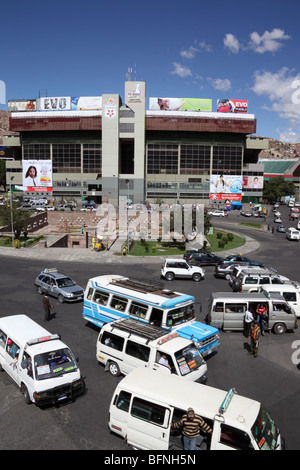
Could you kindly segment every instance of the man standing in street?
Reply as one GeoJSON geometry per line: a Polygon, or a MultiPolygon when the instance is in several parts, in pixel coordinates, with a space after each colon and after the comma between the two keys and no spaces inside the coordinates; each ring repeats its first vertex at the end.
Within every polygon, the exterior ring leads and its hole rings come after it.
{"type": "Polygon", "coordinates": [[[46,322],[50,320],[50,310],[55,307],[50,305],[50,303],[48,295],[45,293],[44,292],[42,300],[45,313],[44,320],[44,322],[46,322]]]}
{"type": "Polygon", "coordinates": [[[199,438],[201,434],[201,430],[207,433],[212,433],[212,430],[208,424],[203,420],[201,416],[197,415],[192,408],[189,408],[186,413],[182,416],[181,420],[176,423],[172,423],[172,429],[177,429],[182,428],[183,440],[184,446],[184,450],[197,450],[197,445],[199,438]]]}
{"type": "Polygon", "coordinates": [[[256,320],[255,320],[251,328],[250,337],[251,340],[250,345],[250,354],[254,356],[255,358],[258,355],[259,341],[261,337],[261,331],[259,326],[256,320]]]}
{"type": "Polygon", "coordinates": [[[251,329],[251,326],[254,319],[252,312],[248,309],[247,309],[245,313],[244,320],[244,336],[247,338],[249,338],[251,329]]]}

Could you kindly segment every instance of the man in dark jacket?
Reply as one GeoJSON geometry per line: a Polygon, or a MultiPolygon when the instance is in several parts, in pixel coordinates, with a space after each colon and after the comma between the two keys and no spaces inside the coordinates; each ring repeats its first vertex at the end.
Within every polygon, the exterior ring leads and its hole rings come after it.
{"type": "Polygon", "coordinates": [[[44,292],[42,300],[45,313],[44,320],[44,322],[46,322],[50,320],[50,310],[55,307],[50,305],[50,303],[48,295],[45,293],[44,292]]]}

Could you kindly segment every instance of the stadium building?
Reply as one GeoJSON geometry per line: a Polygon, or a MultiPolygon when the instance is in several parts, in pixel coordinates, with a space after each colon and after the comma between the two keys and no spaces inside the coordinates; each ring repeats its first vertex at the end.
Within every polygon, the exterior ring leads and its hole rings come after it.
{"type": "Polygon", "coordinates": [[[142,81],[126,81],[124,104],[119,94],[104,94],[98,97],[46,97],[33,100],[9,101],[10,119],[10,131],[20,135],[21,160],[7,161],[7,184],[13,180],[13,184],[23,186],[25,193],[50,194],[56,197],[71,197],[93,199],[97,203],[106,202],[116,204],[120,196],[125,196],[135,203],[160,201],[172,204],[177,201],[194,204],[228,200],[256,201],[262,196],[264,167],[258,163],[259,151],[268,148],[268,140],[255,137],[257,123],[255,116],[237,107],[234,112],[213,111],[211,100],[191,99],[176,99],[164,98],[150,98],[147,110],[146,83],[142,81]],[[46,172],[44,163],[50,162],[51,168],[48,176],[44,176],[35,187],[24,183],[25,169],[33,162],[39,162],[39,170],[46,172]],[[214,189],[221,180],[228,182],[222,189],[214,189]]]}

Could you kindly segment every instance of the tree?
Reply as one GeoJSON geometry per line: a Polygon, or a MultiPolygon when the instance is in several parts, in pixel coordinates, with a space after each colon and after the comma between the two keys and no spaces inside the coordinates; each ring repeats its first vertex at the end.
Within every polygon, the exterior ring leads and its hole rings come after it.
{"type": "MultiPolygon", "coordinates": [[[[30,213],[19,209],[20,205],[19,203],[13,202],[12,211],[13,219],[14,235],[16,239],[20,238],[22,232],[25,231],[30,223],[30,213]]],[[[5,205],[0,208],[0,216],[1,220],[4,225],[11,225],[11,215],[10,204],[5,205]]]]}
{"type": "Polygon", "coordinates": [[[263,198],[270,203],[274,203],[281,198],[287,196],[291,196],[295,195],[296,189],[294,183],[291,181],[286,181],[282,176],[278,176],[280,177],[271,178],[264,183],[263,198]]]}
{"type": "Polygon", "coordinates": [[[4,190],[5,192],[6,190],[6,165],[4,160],[0,161],[0,187],[3,186],[4,190]]]}

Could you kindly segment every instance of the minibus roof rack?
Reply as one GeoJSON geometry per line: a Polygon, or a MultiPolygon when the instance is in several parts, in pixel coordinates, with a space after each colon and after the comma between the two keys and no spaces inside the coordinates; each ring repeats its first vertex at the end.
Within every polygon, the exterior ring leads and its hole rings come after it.
{"type": "Polygon", "coordinates": [[[112,284],[137,291],[143,293],[158,293],[164,296],[169,297],[176,297],[177,294],[170,290],[164,289],[164,286],[162,282],[145,279],[122,278],[124,279],[116,279],[111,282],[112,284]]]}
{"type": "Polygon", "coordinates": [[[117,328],[130,334],[136,334],[143,337],[149,341],[155,340],[159,338],[168,334],[170,330],[158,326],[149,324],[135,319],[130,318],[127,318],[111,323],[112,328],[117,328]]]}

